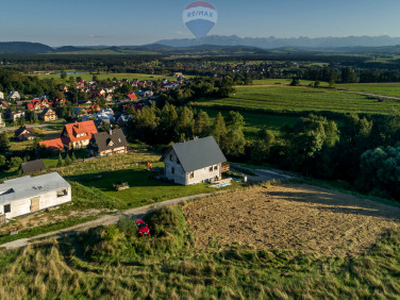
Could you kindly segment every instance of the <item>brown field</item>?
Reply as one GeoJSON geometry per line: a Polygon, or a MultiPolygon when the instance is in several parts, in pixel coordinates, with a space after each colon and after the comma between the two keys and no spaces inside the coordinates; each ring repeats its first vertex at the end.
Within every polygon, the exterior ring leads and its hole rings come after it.
{"type": "Polygon", "coordinates": [[[183,208],[188,223],[195,232],[195,245],[199,248],[206,248],[209,243],[218,241],[221,246],[236,243],[278,249],[298,250],[332,256],[352,256],[364,253],[373,246],[382,235],[391,230],[400,227],[400,208],[365,199],[361,199],[351,195],[307,185],[293,184],[286,184],[279,186],[258,186],[208,198],[190,203],[183,208]]]}

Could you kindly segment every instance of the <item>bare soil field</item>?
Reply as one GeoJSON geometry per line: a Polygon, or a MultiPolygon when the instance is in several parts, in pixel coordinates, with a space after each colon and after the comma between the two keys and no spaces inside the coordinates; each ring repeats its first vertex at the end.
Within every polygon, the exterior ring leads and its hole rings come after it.
{"type": "Polygon", "coordinates": [[[396,207],[342,193],[335,191],[307,185],[297,184],[286,184],[279,186],[258,186],[208,198],[190,203],[183,208],[188,224],[195,232],[195,245],[199,248],[206,248],[209,243],[217,241],[222,246],[236,243],[274,249],[300,250],[307,252],[315,252],[330,256],[354,256],[364,253],[373,246],[382,235],[389,231],[400,227],[400,207],[396,207]]]}

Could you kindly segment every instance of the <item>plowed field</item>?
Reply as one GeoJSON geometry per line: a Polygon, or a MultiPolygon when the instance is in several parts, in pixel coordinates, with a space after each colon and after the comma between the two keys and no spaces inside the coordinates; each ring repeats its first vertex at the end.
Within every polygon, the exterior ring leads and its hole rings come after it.
{"type": "Polygon", "coordinates": [[[400,208],[330,190],[307,185],[288,184],[284,185],[264,187],[258,186],[212,197],[190,203],[183,208],[188,223],[195,232],[197,248],[206,248],[209,243],[217,241],[222,245],[228,245],[235,242],[260,247],[299,250],[333,256],[352,256],[360,254],[371,248],[376,241],[385,233],[400,226],[400,208]]]}

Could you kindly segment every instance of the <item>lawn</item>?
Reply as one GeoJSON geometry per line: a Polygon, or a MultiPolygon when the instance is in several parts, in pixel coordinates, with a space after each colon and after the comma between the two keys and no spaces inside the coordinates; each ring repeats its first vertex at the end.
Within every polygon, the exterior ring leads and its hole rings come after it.
{"type": "MultiPolygon", "coordinates": [[[[150,178],[152,174],[148,171],[143,170],[145,166],[141,166],[122,170],[95,174],[104,176],[100,179],[88,180],[88,175],[73,177],[69,178],[85,186],[94,187],[98,189],[107,195],[127,203],[131,207],[137,207],[165,200],[198,194],[214,192],[216,189],[207,188],[208,184],[203,184],[192,186],[181,186],[157,180],[150,178]],[[122,181],[128,182],[130,188],[122,191],[116,191],[112,189],[112,184],[122,181]]],[[[153,167],[158,166],[163,166],[162,162],[161,163],[153,164],[153,167]]]]}
{"type": "Polygon", "coordinates": [[[242,111],[250,110],[280,113],[318,112],[355,113],[386,114],[391,112],[395,109],[400,109],[400,102],[380,102],[375,99],[369,99],[369,97],[361,95],[344,93],[333,89],[301,87],[295,87],[279,85],[280,86],[250,86],[236,87],[237,92],[230,97],[221,99],[204,99],[194,104],[201,107],[212,107],[216,109],[221,108],[229,109],[230,108],[242,111]]]}

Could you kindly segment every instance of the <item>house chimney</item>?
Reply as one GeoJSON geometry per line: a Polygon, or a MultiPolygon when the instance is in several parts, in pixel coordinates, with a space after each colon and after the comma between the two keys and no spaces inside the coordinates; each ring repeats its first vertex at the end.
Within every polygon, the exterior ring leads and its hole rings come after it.
{"type": "Polygon", "coordinates": [[[112,136],[113,132],[113,131],[110,127],[109,131],[109,135],[112,136]]]}

